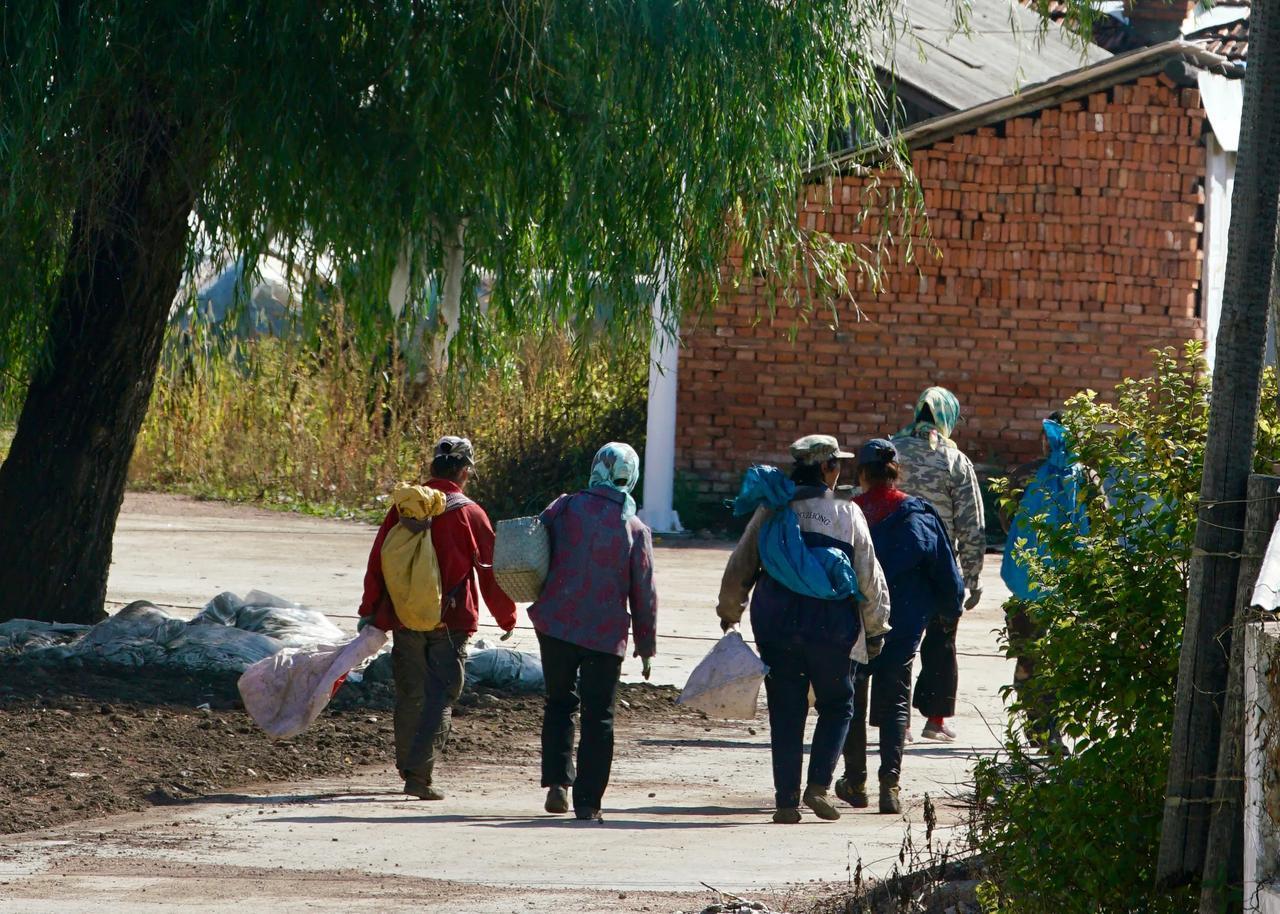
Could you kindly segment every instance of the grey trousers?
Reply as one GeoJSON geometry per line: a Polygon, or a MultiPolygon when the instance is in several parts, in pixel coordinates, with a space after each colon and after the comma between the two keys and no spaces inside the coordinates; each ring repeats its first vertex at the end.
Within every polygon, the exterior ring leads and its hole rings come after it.
{"type": "Polygon", "coordinates": [[[431,784],[435,764],[446,746],[451,730],[452,705],[461,694],[464,682],[464,668],[468,634],[441,629],[429,632],[402,630],[393,633],[392,659],[396,696],[394,731],[397,766],[403,778],[427,785],[431,784]]]}

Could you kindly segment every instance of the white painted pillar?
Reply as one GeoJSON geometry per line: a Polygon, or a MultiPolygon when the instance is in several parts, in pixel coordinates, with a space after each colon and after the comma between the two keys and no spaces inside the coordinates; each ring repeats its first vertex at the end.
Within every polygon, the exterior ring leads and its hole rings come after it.
{"type": "Polygon", "coordinates": [[[673,504],[674,489],[679,338],[677,321],[671,314],[669,280],[666,265],[663,261],[657,274],[653,312],[653,330],[651,340],[646,440],[643,475],[643,506],[641,517],[655,533],[677,533],[683,530],[673,504]]]}
{"type": "Polygon", "coordinates": [[[1211,372],[1215,361],[1217,335],[1221,318],[1222,301],[1225,282],[1228,241],[1228,228],[1230,224],[1236,153],[1224,150],[1211,133],[1207,140],[1203,244],[1204,256],[1201,288],[1202,316],[1205,323],[1205,355],[1211,372]]]}

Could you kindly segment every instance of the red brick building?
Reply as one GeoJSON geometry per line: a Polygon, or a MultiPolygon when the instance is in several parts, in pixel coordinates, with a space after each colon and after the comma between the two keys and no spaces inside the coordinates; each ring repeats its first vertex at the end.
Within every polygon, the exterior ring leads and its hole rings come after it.
{"type": "MultiPolygon", "coordinates": [[[[936,255],[888,265],[881,292],[858,294],[864,322],[851,301],[840,305],[836,327],[820,313],[798,327],[793,313],[771,318],[760,286],[727,292],[718,311],[686,326],[679,360],[676,469],[695,476],[707,497],[730,495],[747,463],[785,459],[786,444],[803,433],[829,432],[850,443],[896,431],[908,422],[917,393],[931,384],[947,386],[960,397],[965,418],[955,437],[976,462],[999,471],[1038,455],[1039,420],[1081,389],[1111,390],[1122,377],[1148,371],[1150,350],[1204,337],[1208,286],[1208,199],[1214,163],[1225,161],[1198,89],[1199,73],[1232,71],[1222,58],[1181,42],[1171,42],[1074,71],[1014,95],[915,125],[904,132],[923,194],[936,255]]],[[[850,166],[866,158],[852,153],[836,164],[845,168],[810,187],[800,216],[808,225],[848,241],[873,240],[878,225],[858,223],[868,177],[850,166]]],[[[1215,210],[1216,249],[1225,251],[1221,206],[1215,210]]]]}

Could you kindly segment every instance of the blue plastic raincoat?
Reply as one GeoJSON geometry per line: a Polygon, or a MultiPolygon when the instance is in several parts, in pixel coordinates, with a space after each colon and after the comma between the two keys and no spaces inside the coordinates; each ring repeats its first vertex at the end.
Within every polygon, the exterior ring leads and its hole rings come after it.
{"type": "Polygon", "coordinates": [[[1033,588],[1026,564],[1019,560],[1019,542],[1025,542],[1023,548],[1044,556],[1047,551],[1029,522],[1036,516],[1047,515],[1049,523],[1056,526],[1071,524],[1082,534],[1088,533],[1088,517],[1081,499],[1083,468],[1068,451],[1065,427],[1053,420],[1044,420],[1043,425],[1050,453],[1024,492],[1007,540],[1000,575],[1014,596],[1026,600],[1034,600],[1043,595],[1043,591],[1033,588]]]}

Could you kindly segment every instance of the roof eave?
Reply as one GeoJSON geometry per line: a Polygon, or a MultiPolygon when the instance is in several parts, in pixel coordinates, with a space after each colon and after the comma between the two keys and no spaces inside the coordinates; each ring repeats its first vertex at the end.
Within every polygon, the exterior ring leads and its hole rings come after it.
{"type": "Polygon", "coordinates": [[[1182,40],[1174,40],[1116,56],[1107,60],[1065,73],[1051,80],[1027,87],[1018,93],[921,122],[899,134],[896,141],[884,141],[835,154],[809,171],[808,176],[815,177],[862,167],[869,161],[882,157],[894,142],[900,143],[909,149],[923,147],[983,127],[1079,98],[1093,92],[1161,71],[1171,61],[1177,59],[1200,68],[1233,75],[1243,74],[1243,68],[1223,56],[1182,40]]]}

